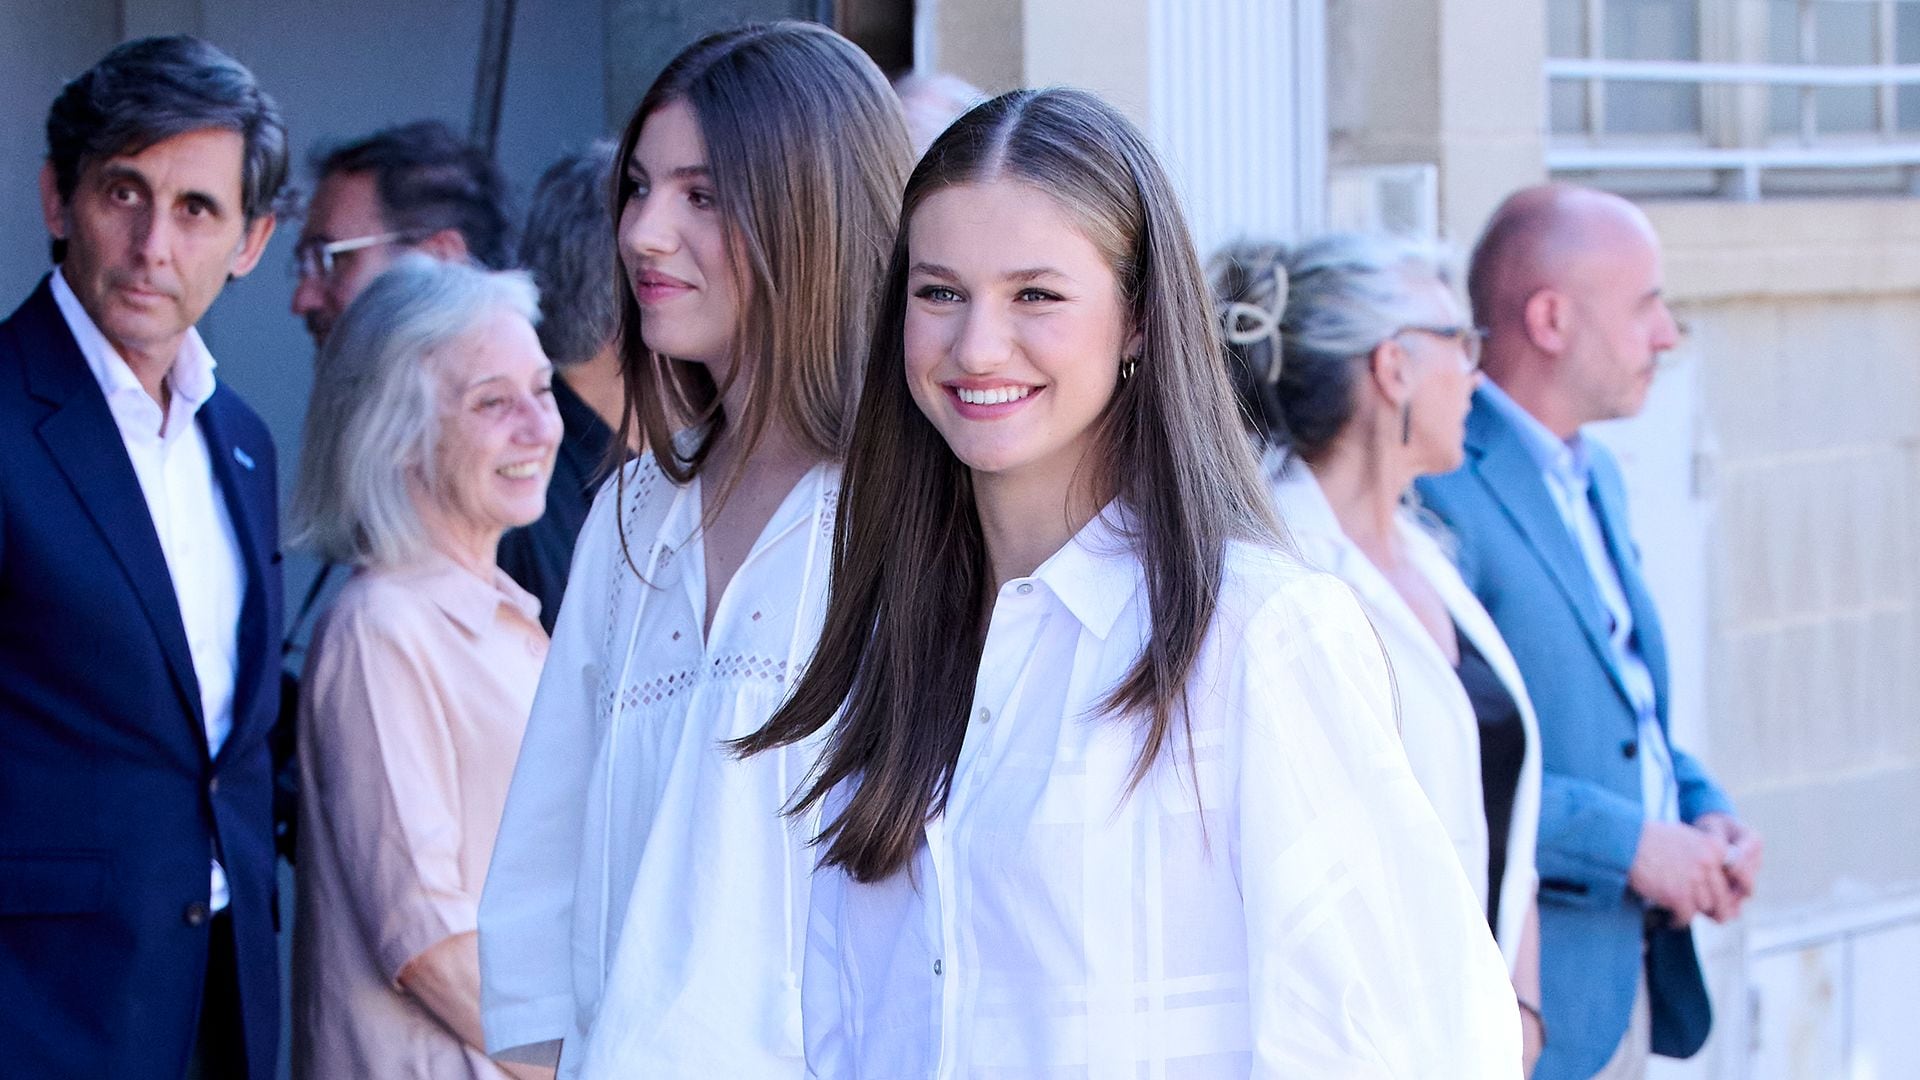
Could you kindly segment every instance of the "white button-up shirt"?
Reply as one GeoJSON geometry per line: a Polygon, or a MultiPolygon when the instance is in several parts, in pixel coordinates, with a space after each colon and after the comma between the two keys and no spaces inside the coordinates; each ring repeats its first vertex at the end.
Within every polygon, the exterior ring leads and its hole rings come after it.
{"type": "MultiPolygon", "coordinates": [[[[1099,703],[1135,661],[1150,630],[1141,569],[1110,509],[1029,577],[1006,583],[995,600],[968,725],[943,812],[930,822],[909,871],[869,885],[826,867],[815,874],[804,993],[809,1072],[831,1078],[968,1077],[1363,1077],[1480,1078],[1518,1075],[1520,1044],[1512,988],[1474,894],[1394,735],[1387,670],[1376,635],[1345,586],[1274,551],[1232,545],[1212,630],[1186,686],[1191,738],[1175,733],[1165,757],[1130,796],[1125,790],[1143,737],[1140,720],[1097,715],[1099,703]]],[[[827,814],[839,813],[849,791],[830,794],[827,814]]]]}
{"type": "Polygon", "coordinates": [[[1610,644],[1618,671],[1636,715],[1643,804],[1647,818],[1659,821],[1679,821],[1678,792],[1669,745],[1658,721],[1656,692],[1652,674],[1634,641],[1632,612],[1591,497],[1591,468],[1584,436],[1578,433],[1570,440],[1561,440],[1488,378],[1480,385],[1490,401],[1507,417],[1538,464],[1555,507],[1579,550],[1608,619],[1610,644]]]}
{"type": "Polygon", "coordinates": [[[707,588],[702,537],[703,482],[674,486],[647,455],[630,464],[623,502],[604,488],[580,534],[566,594],[512,784],[479,914],[483,1015],[489,1051],[522,1060],[550,1060],[552,1040],[562,1040],[561,1077],[793,1077],[803,1072],[799,991],[812,824],[788,822],[779,813],[813,763],[816,743],[738,760],[722,743],[757,731],[785,698],[792,671],[813,652],[824,613],[839,472],[824,465],[803,476],[778,509],[729,583],[702,640],[707,588]]]}
{"type": "MultiPolygon", "coordinates": [[[[199,692],[209,755],[217,755],[233,725],[232,708],[238,661],[238,628],[245,587],[245,567],[227,505],[213,473],[208,446],[194,416],[215,391],[214,360],[195,329],[189,328],[166,382],[171,392],[165,414],[87,313],[58,268],[52,275],[51,292],[75,341],[104,394],[139,483],[166,562],[185,631],[199,692]]],[[[210,909],[220,911],[230,902],[225,875],[217,859],[212,864],[210,909]]]]}
{"type": "Polygon", "coordinates": [[[1541,774],[1537,720],[1518,667],[1498,630],[1437,541],[1404,508],[1396,515],[1395,533],[1410,566],[1422,575],[1443,602],[1456,630],[1479,651],[1514,701],[1527,746],[1512,799],[1502,881],[1488,881],[1489,845],[1478,720],[1456,668],[1397,589],[1344,531],[1314,472],[1303,462],[1271,448],[1263,461],[1279,513],[1304,560],[1343,579],[1354,590],[1379,633],[1393,670],[1399,733],[1413,771],[1447,831],[1477,893],[1497,888],[1499,920],[1495,935],[1511,970],[1519,961],[1520,944],[1537,895],[1536,846],[1541,774]]]}

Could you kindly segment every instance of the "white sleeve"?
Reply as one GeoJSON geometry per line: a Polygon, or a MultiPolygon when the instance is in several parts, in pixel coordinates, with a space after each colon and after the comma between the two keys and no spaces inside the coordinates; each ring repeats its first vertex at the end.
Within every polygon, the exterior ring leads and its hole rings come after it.
{"type": "Polygon", "coordinates": [[[1242,722],[1234,851],[1246,908],[1256,1077],[1517,1077],[1522,1059],[1518,1016],[1504,964],[1447,836],[1392,738],[1390,684],[1379,640],[1349,591],[1330,577],[1315,575],[1291,581],[1251,618],[1231,688],[1242,722]]]}
{"type": "Polygon", "coordinates": [[[806,950],[802,978],[802,1012],[807,1076],[822,1078],[844,1077],[854,1072],[846,1027],[848,1014],[842,964],[838,949],[839,927],[846,885],[845,872],[836,867],[816,866],[811,882],[806,950]]]}
{"type": "Polygon", "coordinates": [[[617,556],[615,489],[610,481],[597,497],[577,541],[567,587],[513,777],[480,904],[479,925],[483,1025],[488,1053],[508,1060],[550,1065],[555,1062],[559,1041],[573,1033],[575,1005],[572,967],[575,887],[581,865],[585,812],[599,735],[596,715],[607,607],[617,556]]]}

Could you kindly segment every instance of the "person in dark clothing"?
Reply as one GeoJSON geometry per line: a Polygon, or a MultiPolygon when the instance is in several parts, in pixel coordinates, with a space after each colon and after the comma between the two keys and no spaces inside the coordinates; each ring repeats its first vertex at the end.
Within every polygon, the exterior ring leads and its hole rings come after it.
{"type": "Polygon", "coordinates": [[[280,692],[274,673],[282,599],[274,445],[261,419],[220,377],[196,326],[229,281],[253,271],[268,243],[287,170],[286,129],[276,106],[244,66],[204,40],[174,35],[129,41],[65,85],[48,111],[39,194],[54,265],[16,312],[0,323],[0,727],[0,1033],[6,1076],[48,1080],[273,1078],[279,1012],[268,742],[280,692]]]}
{"type": "Polygon", "coordinates": [[[559,611],[574,545],[601,480],[607,475],[622,409],[621,377],[613,342],[616,323],[615,290],[624,286],[615,270],[609,182],[615,147],[604,141],[557,161],[543,175],[534,192],[520,248],[520,263],[531,273],[540,291],[539,340],[557,370],[552,390],[563,424],[563,438],[547,494],[547,511],[537,522],[508,532],[499,546],[498,563],[515,581],[541,601],[540,623],[551,633],[559,611]]]}

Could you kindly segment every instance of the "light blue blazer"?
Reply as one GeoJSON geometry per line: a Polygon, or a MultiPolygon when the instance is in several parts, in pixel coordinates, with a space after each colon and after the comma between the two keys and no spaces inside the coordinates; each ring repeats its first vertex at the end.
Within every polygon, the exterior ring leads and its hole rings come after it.
{"type": "MultiPolygon", "coordinates": [[[[1579,550],[1555,506],[1540,469],[1518,432],[1483,393],[1476,393],[1467,425],[1465,462],[1455,472],[1418,481],[1419,496],[1456,534],[1461,574],[1486,608],[1511,648],[1535,702],[1542,744],[1543,776],[1538,838],[1543,1005],[1550,1041],[1535,1080],[1585,1080],[1606,1064],[1628,1025],[1645,940],[1654,1053],[1685,1058],[1700,1049],[1711,1027],[1711,1011],[1690,931],[1648,927],[1646,907],[1626,886],[1644,817],[1636,716],[1609,645],[1605,610],[1579,550]]],[[[1667,729],[1669,702],[1667,659],[1658,617],[1642,579],[1637,548],[1629,535],[1624,491],[1616,463],[1603,447],[1589,443],[1594,499],[1631,610],[1637,646],[1654,679],[1659,725],[1667,729]]],[[[1696,760],[1675,747],[1672,751],[1683,821],[1732,807],[1696,760]]]]}

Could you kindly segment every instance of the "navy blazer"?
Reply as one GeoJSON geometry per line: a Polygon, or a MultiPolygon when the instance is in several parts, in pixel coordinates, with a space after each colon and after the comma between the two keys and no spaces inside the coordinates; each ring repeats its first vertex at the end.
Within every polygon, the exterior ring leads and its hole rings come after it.
{"type": "MultiPolygon", "coordinates": [[[[1543,780],[1538,841],[1542,997],[1550,1038],[1535,1079],[1587,1078],[1604,1066],[1626,1029],[1645,950],[1656,1054],[1685,1057],[1699,1050],[1711,1027],[1711,1010],[1689,930],[1647,929],[1647,911],[1626,883],[1644,819],[1638,740],[1639,722],[1612,652],[1604,608],[1579,547],[1563,522],[1536,460],[1511,422],[1479,391],[1467,422],[1465,462],[1453,473],[1418,481],[1420,498],[1456,535],[1461,573],[1493,618],[1517,660],[1537,711],[1542,743],[1543,780]]],[[[1616,466],[1606,449],[1589,440],[1594,505],[1631,611],[1636,645],[1654,680],[1658,721],[1664,732],[1669,702],[1667,660],[1657,612],[1643,581],[1627,521],[1625,492],[1616,466]]],[[[1732,808],[1695,759],[1672,746],[1683,820],[1732,808]]]]}
{"type": "Polygon", "coordinates": [[[196,414],[240,548],[245,574],[231,734],[210,761],[195,673],[168,568],[139,483],[105,398],[44,281],[0,329],[0,1048],[9,1076],[180,1080],[194,1039],[209,947],[209,865],[217,851],[229,880],[249,1077],[271,1079],[279,1029],[270,766],[266,739],[278,705],[277,644],[282,619],[274,452],[266,427],[233,391],[221,385],[196,414]]]}

